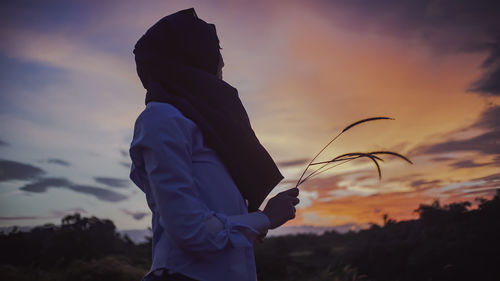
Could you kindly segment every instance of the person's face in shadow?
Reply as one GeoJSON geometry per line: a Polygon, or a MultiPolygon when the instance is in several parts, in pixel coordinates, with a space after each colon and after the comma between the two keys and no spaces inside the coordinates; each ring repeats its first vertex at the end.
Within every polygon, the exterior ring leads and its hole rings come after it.
{"type": "Polygon", "coordinates": [[[216,76],[220,79],[222,80],[222,69],[224,65],[224,61],[223,60],[222,55],[220,55],[219,60],[219,62],[216,76]]]}

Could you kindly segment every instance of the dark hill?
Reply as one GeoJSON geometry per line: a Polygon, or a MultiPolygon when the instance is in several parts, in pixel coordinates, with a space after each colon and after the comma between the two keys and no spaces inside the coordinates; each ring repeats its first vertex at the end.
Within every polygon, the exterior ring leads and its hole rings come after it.
{"type": "MultiPolygon", "coordinates": [[[[255,247],[258,274],[260,281],[279,280],[330,280],[343,281],[368,280],[381,281],[470,280],[495,281],[500,280],[500,190],[497,190],[496,196],[490,200],[481,200],[478,209],[469,210],[470,202],[463,202],[442,206],[437,201],[430,205],[422,205],[416,210],[419,214],[419,220],[397,222],[386,217],[384,226],[373,225],[370,229],[342,234],[332,231],[319,236],[302,234],[270,238],[255,247]]],[[[88,280],[139,281],[151,263],[151,241],[136,245],[127,237],[118,233],[112,221],[95,217],[87,218],[75,214],[64,217],[60,226],[49,224],[33,228],[29,232],[14,231],[0,234],[0,280],[27,280],[48,281],[69,280],[78,281],[88,280]]]]}

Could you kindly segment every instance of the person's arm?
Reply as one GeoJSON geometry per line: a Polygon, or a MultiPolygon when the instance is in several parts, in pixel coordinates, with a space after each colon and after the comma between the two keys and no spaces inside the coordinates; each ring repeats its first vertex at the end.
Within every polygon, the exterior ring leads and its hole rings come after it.
{"type": "Polygon", "coordinates": [[[227,216],[223,214],[219,213],[214,215],[212,219],[205,222],[210,225],[210,229],[212,232],[216,232],[220,231],[224,228],[224,224],[228,223],[234,225],[239,224],[249,226],[257,231],[258,233],[251,231],[242,229],[242,231],[249,241],[256,242],[262,242],[271,227],[271,223],[269,218],[263,212],[259,210],[259,211],[238,215],[227,216]]]}
{"type": "Polygon", "coordinates": [[[226,224],[233,225],[237,225],[248,226],[250,229],[241,229],[243,235],[245,235],[248,240],[254,243],[257,242],[261,242],[267,234],[268,230],[271,225],[270,221],[264,213],[260,211],[257,211],[246,214],[227,216],[221,213],[215,213],[214,216],[205,222],[208,228],[212,233],[216,233],[223,230],[226,224]]]}
{"type": "Polygon", "coordinates": [[[150,111],[145,111],[136,123],[137,142],[134,148],[136,153],[142,156],[151,192],[160,213],[161,219],[167,233],[180,247],[194,255],[217,251],[222,249],[229,245],[236,247],[244,247],[251,246],[258,236],[267,232],[270,222],[266,215],[259,211],[243,215],[229,216],[209,210],[197,194],[192,173],[191,148],[191,136],[194,124],[182,117],[162,116],[162,112],[154,111],[152,107],[150,111]]]}

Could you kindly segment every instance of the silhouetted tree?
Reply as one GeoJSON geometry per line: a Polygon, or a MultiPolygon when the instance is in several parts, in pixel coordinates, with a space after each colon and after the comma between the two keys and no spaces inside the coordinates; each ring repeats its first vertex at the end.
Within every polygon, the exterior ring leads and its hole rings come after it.
{"type": "MultiPolygon", "coordinates": [[[[301,234],[266,239],[264,243],[256,245],[255,251],[259,281],[278,280],[331,280],[414,281],[429,280],[452,281],[469,280],[496,281],[500,275],[500,253],[500,190],[491,200],[479,199],[478,209],[470,209],[470,202],[458,202],[442,206],[438,200],[429,205],[421,204],[417,210],[420,219],[397,222],[384,215],[384,226],[373,225],[369,229],[341,234],[334,231],[327,231],[323,235],[301,234]]],[[[15,228],[10,233],[0,233],[0,280],[19,281],[107,280],[126,281],[139,280],[151,264],[151,237],[144,243],[136,245],[126,236],[119,235],[112,221],[94,217],[86,218],[76,213],[63,218],[60,226],[49,224],[36,227],[25,233],[15,228]]]]}

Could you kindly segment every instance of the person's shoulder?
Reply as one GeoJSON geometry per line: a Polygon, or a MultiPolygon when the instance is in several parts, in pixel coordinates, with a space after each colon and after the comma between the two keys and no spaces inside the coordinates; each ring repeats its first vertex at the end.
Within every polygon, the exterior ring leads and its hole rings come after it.
{"type": "Polygon", "coordinates": [[[140,127],[151,129],[149,130],[154,130],[167,127],[178,126],[191,128],[194,124],[191,120],[187,118],[174,106],[168,103],[151,101],[147,104],[145,108],[139,115],[136,121],[136,126],[140,124],[143,125],[140,127]]]}
{"type": "Polygon", "coordinates": [[[146,106],[137,118],[136,123],[144,123],[153,124],[173,122],[180,123],[188,123],[191,121],[185,117],[176,107],[168,103],[162,102],[158,102],[150,101],[146,106]]]}
{"type": "Polygon", "coordinates": [[[163,120],[166,118],[175,118],[184,117],[180,111],[174,106],[168,103],[162,102],[150,101],[146,106],[144,110],[139,115],[138,119],[155,120],[159,119],[163,120]]]}

